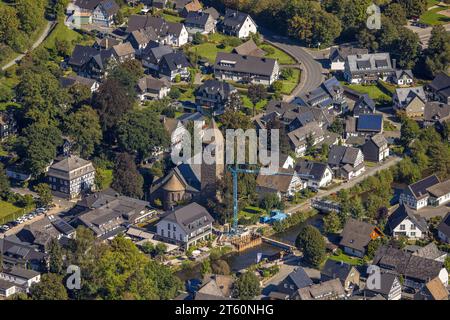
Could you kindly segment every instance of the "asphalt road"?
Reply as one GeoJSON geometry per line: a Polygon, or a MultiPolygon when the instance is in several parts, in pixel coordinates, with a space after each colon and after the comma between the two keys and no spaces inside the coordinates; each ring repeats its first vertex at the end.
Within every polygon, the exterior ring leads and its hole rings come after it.
{"type": "Polygon", "coordinates": [[[296,41],[287,37],[283,37],[276,34],[269,30],[261,28],[261,32],[265,40],[275,46],[285,51],[295,58],[301,66],[302,74],[300,83],[289,96],[291,100],[299,94],[311,91],[320,85],[324,79],[324,71],[321,64],[318,62],[296,41]]]}
{"type": "MultiPolygon", "coordinates": [[[[321,198],[330,195],[339,191],[343,189],[347,189],[352,187],[364,180],[366,178],[375,174],[380,171],[388,168],[398,163],[402,158],[395,156],[391,156],[390,158],[380,165],[373,167],[367,167],[365,172],[359,176],[347,182],[341,184],[329,190],[319,190],[319,191],[314,198],[321,198]]],[[[286,212],[290,213],[294,213],[298,211],[303,211],[310,208],[310,200],[305,202],[288,208],[287,207],[286,212]]]]}

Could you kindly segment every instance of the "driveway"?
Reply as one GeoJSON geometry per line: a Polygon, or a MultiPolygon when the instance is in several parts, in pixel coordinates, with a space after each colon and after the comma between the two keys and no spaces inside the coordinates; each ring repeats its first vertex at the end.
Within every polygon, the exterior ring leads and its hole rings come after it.
{"type": "Polygon", "coordinates": [[[267,42],[279,48],[294,57],[301,66],[302,73],[301,80],[299,84],[288,97],[287,100],[290,101],[297,95],[311,91],[320,85],[324,79],[324,71],[321,64],[314,59],[296,40],[285,37],[279,36],[271,31],[261,27],[261,32],[267,42]]]}
{"type": "Polygon", "coordinates": [[[24,54],[21,54],[8,63],[3,66],[1,70],[5,70],[9,68],[20,61],[26,54],[27,52],[32,50],[39,46],[47,37],[53,29],[53,28],[56,24],[56,22],[52,21],[48,21],[46,26],[42,34],[41,35],[35,42],[32,46],[31,49],[27,50],[24,54]]]}

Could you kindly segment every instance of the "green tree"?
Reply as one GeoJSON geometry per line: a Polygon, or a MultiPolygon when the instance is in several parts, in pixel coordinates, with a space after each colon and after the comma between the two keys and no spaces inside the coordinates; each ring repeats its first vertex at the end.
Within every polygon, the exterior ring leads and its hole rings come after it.
{"type": "Polygon", "coordinates": [[[434,76],[440,72],[446,72],[450,64],[450,36],[443,26],[439,25],[433,27],[430,38],[428,46],[424,53],[427,61],[425,61],[428,73],[430,77],[434,76]]]}
{"type": "Polygon", "coordinates": [[[62,249],[57,239],[56,238],[52,238],[50,242],[48,250],[49,256],[49,271],[52,273],[61,274],[63,266],[63,262],[62,249]]]}
{"type": "Polygon", "coordinates": [[[102,134],[98,114],[89,106],[84,105],[78,110],[69,115],[65,123],[66,131],[67,135],[71,138],[74,143],[73,146],[73,151],[77,152],[84,158],[89,158],[92,154],[96,146],[101,142],[102,134]]]}
{"type": "Polygon", "coordinates": [[[254,272],[249,271],[240,275],[236,283],[237,294],[240,300],[250,300],[261,294],[261,290],[259,278],[255,274],[254,272]]]}
{"type": "Polygon", "coordinates": [[[202,261],[201,267],[200,271],[202,276],[204,276],[208,274],[211,274],[212,270],[211,263],[209,259],[206,259],[202,261]]]}
{"type": "Polygon", "coordinates": [[[324,239],[319,230],[313,226],[307,225],[301,229],[299,234],[296,239],[296,247],[302,250],[305,260],[310,264],[317,267],[324,261],[325,257],[326,244],[324,239]]]}
{"type": "Polygon", "coordinates": [[[15,36],[18,32],[18,28],[20,22],[17,16],[17,13],[13,6],[3,5],[0,8],[0,21],[3,21],[0,25],[0,42],[10,44],[15,36]]]}
{"type": "Polygon", "coordinates": [[[120,193],[127,196],[139,198],[142,198],[143,194],[143,178],[137,169],[136,165],[134,161],[134,157],[126,153],[121,153],[116,156],[116,164],[114,168],[113,181],[111,187],[120,193]]]}
{"type": "Polygon", "coordinates": [[[67,300],[68,298],[67,292],[63,284],[63,277],[53,273],[46,273],[48,274],[43,274],[39,283],[34,283],[30,288],[30,294],[33,300],[67,300]]]}
{"type": "Polygon", "coordinates": [[[0,196],[1,198],[5,198],[10,191],[10,185],[8,177],[7,177],[5,169],[2,163],[0,163],[0,196]]]}
{"type": "Polygon", "coordinates": [[[35,188],[35,190],[38,195],[38,206],[47,206],[52,204],[53,200],[53,198],[51,190],[48,184],[44,183],[39,183],[35,188]]]}
{"type": "Polygon", "coordinates": [[[362,197],[356,196],[350,199],[350,211],[351,215],[354,219],[358,219],[358,220],[362,219],[365,215],[365,211],[361,198],[362,197]]]}
{"type": "Polygon", "coordinates": [[[401,4],[396,2],[391,2],[386,8],[384,11],[384,15],[388,17],[393,23],[399,26],[403,26],[406,25],[407,21],[406,12],[401,4]]]}
{"type": "Polygon", "coordinates": [[[23,130],[22,135],[17,140],[15,147],[15,149],[20,158],[24,160],[25,167],[35,176],[37,176],[44,172],[44,170],[56,156],[57,147],[61,145],[62,143],[61,131],[56,127],[41,123],[34,123],[23,130]]]}
{"type": "Polygon", "coordinates": [[[97,111],[99,115],[102,128],[103,131],[109,133],[104,137],[111,142],[115,139],[113,134],[116,126],[126,113],[132,109],[133,99],[129,95],[126,89],[122,86],[120,82],[115,79],[108,79],[101,84],[93,99],[94,101],[94,107],[97,111]]]}
{"type": "Polygon", "coordinates": [[[330,233],[337,233],[341,228],[341,222],[338,215],[335,211],[333,211],[327,215],[323,218],[324,224],[324,228],[325,232],[330,233]]]}
{"type": "Polygon", "coordinates": [[[20,28],[28,34],[30,34],[42,23],[44,10],[43,6],[43,2],[39,0],[17,0],[16,5],[17,15],[20,21],[20,28]]]}
{"type": "Polygon", "coordinates": [[[156,148],[167,147],[169,144],[169,138],[167,133],[159,119],[159,115],[150,109],[145,109],[143,110],[131,111],[119,122],[117,131],[119,144],[122,149],[130,153],[136,154],[138,161],[141,161],[150,155],[156,148]]]}
{"type": "Polygon", "coordinates": [[[249,98],[253,105],[253,116],[255,115],[255,111],[256,105],[259,101],[266,99],[267,95],[267,90],[265,86],[261,84],[251,84],[248,88],[247,94],[249,98]]]}

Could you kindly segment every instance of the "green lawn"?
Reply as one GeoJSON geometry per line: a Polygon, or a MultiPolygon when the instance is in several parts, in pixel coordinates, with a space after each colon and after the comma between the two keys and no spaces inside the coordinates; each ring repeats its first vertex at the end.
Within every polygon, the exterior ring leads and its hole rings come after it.
{"type": "Polygon", "coordinates": [[[120,10],[122,13],[124,17],[128,17],[131,15],[139,14],[143,8],[144,6],[145,5],[141,3],[136,6],[129,6],[127,5],[122,7],[120,10]]]}
{"type": "Polygon", "coordinates": [[[280,80],[282,83],[283,84],[282,93],[288,95],[292,92],[299,82],[300,80],[300,70],[298,69],[292,69],[293,71],[293,76],[285,80],[280,80]]]}
{"type": "Polygon", "coordinates": [[[430,25],[436,25],[445,24],[450,22],[450,17],[438,13],[449,8],[449,6],[440,6],[427,11],[426,11],[420,18],[419,22],[422,23],[430,25]]]}
{"type": "Polygon", "coordinates": [[[349,88],[359,92],[368,94],[372,99],[377,100],[390,100],[391,98],[390,96],[385,93],[376,85],[368,85],[352,84],[348,84],[344,86],[346,86],[349,88]]]}
{"type": "MultiPolygon", "coordinates": [[[[253,109],[253,104],[252,102],[247,95],[241,93],[241,97],[244,107],[251,108],[249,109],[253,109]]],[[[258,111],[263,109],[267,103],[268,102],[267,99],[265,99],[258,101],[255,107],[257,108],[254,108],[258,111]]]]}
{"type": "Polygon", "coordinates": [[[440,3],[440,0],[427,0],[427,8],[429,8],[436,5],[440,3]]]}
{"type": "Polygon", "coordinates": [[[96,168],[96,173],[101,183],[100,189],[104,190],[105,189],[109,188],[112,183],[113,179],[113,170],[111,169],[96,168]]]}
{"type": "MultiPolygon", "coordinates": [[[[184,101],[190,101],[194,102],[195,101],[195,97],[194,92],[195,94],[195,88],[193,87],[181,87],[181,86],[177,88],[179,88],[181,92],[181,95],[179,99],[177,100],[184,101]]],[[[175,85],[174,87],[176,87],[175,85]]]]}
{"type": "Polygon", "coordinates": [[[8,221],[3,221],[5,217],[6,217],[22,209],[14,205],[4,201],[0,200],[0,223],[4,223],[8,221]]]}
{"type": "Polygon", "coordinates": [[[293,58],[281,50],[269,44],[261,44],[259,47],[264,50],[267,51],[269,47],[270,49],[268,50],[274,50],[274,53],[265,55],[268,58],[277,59],[279,64],[284,65],[295,64],[296,62],[293,58]]]}
{"type": "Polygon", "coordinates": [[[79,42],[82,38],[82,36],[77,32],[68,28],[69,27],[65,26],[63,22],[58,22],[57,26],[54,29],[51,33],[43,43],[44,47],[51,50],[55,49],[55,42],[57,39],[60,40],[66,40],[72,43],[76,43],[79,44],[79,42]]]}
{"type": "Polygon", "coordinates": [[[166,21],[171,22],[175,22],[180,23],[184,21],[184,18],[183,18],[179,16],[169,14],[165,13],[162,13],[161,15],[166,21]]]}
{"type": "Polygon", "coordinates": [[[188,50],[191,52],[196,52],[198,56],[206,59],[212,64],[214,64],[216,57],[218,52],[231,52],[233,48],[234,47],[228,46],[224,48],[218,48],[218,44],[214,43],[208,42],[206,43],[201,44],[193,46],[188,50]]]}
{"type": "Polygon", "coordinates": [[[333,254],[329,256],[329,259],[336,261],[341,261],[348,264],[357,266],[358,265],[363,265],[363,260],[359,258],[353,257],[351,257],[343,253],[339,254],[341,255],[335,255],[333,254]]]}

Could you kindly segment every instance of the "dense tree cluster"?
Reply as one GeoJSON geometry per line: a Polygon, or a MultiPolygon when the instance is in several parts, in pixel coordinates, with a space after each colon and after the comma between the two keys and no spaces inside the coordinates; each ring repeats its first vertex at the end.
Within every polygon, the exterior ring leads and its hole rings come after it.
{"type": "Polygon", "coordinates": [[[108,245],[95,242],[94,234],[89,230],[80,226],[77,230],[77,238],[72,240],[68,248],[61,248],[57,242],[50,244],[49,254],[50,258],[50,273],[44,275],[40,283],[33,285],[30,291],[31,299],[62,300],[70,298],[75,299],[105,299],[109,300],[124,299],[173,299],[182,287],[181,281],[173,275],[169,268],[150,258],[139,250],[131,241],[120,236],[116,238],[108,245]],[[69,290],[64,286],[66,279],[62,277],[66,267],[72,263],[80,267],[82,279],[81,284],[81,290],[69,290]]]}

